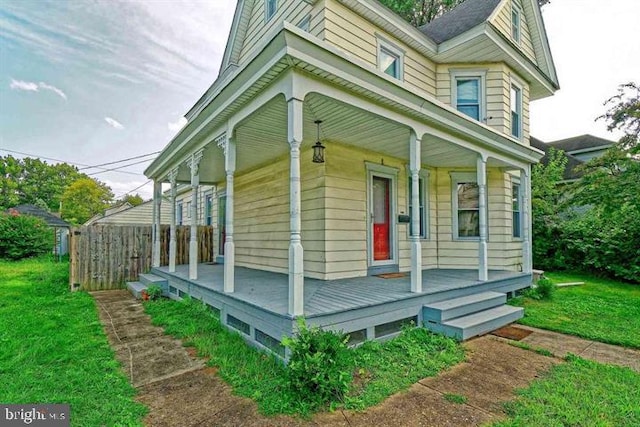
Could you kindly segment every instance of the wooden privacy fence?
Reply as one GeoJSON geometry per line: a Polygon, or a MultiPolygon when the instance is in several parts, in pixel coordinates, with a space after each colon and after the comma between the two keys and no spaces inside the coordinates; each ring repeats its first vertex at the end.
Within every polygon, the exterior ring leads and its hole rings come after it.
{"type": "MultiPolygon", "coordinates": [[[[72,228],[70,234],[70,285],[72,290],[105,290],[122,288],[125,282],[138,280],[139,274],[146,272],[152,267],[152,226],[144,226],[92,225],[92,226],[72,228]]],[[[212,226],[198,226],[198,254],[199,262],[208,262],[214,259],[214,231],[212,226]]],[[[176,226],[176,264],[189,264],[189,248],[190,226],[176,226]]],[[[170,230],[169,226],[162,226],[160,234],[160,257],[161,265],[169,265],[169,248],[170,230]]]]}

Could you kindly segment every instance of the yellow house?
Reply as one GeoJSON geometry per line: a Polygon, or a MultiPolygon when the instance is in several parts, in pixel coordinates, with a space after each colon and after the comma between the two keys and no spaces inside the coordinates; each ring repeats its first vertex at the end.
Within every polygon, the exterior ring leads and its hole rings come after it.
{"type": "Polygon", "coordinates": [[[152,279],[163,283],[172,297],[191,296],[202,299],[220,313],[223,323],[242,332],[249,341],[282,354],[279,338],[293,331],[296,317],[304,316],[308,322],[350,333],[353,341],[391,336],[408,320],[463,339],[516,320],[523,311],[503,305],[507,293],[529,286],[531,280],[530,169],[543,155],[529,144],[529,101],[553,95],[558,83],[537,0],[469,0],[422,28],[415,28],[375,0],[239,0],[218,78],[187,114],[188,123],[144,172],[155,181],[155,212],[161,212],[161,183],[170,183],[174,197],[178,184],[191,184],[193,213],[198,211],[200,185],[211,185],[220,256],[216,265],[197,265],[195,232],[191,243],[192,261],[188,266],[160,267],[157,255],[152,279]]]}

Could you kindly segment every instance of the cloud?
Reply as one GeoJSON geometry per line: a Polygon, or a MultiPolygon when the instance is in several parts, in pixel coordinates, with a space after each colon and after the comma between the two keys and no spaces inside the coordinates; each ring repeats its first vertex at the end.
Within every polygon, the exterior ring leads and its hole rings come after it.
{"type": "Polygon", "coordinates": [[[116,129],[120,130],[124,129],[124,127],[121,123],[114,119],[110,117],[105,117],[104,120],[111,126],[116,129]]]}
{"type": "Polygon", "coordinates": [[[53,92],[67,101],[67,95],[60,89],[52,85],[42,82],[37,83],[19,80],[11,79],[10,88],[16,90],[39,92],[40,89],[47,90],[53,92]]]}
{"type": "Polygon", "coordinates": [[[168,122],[167,126],[169,130],[173,132],[177,132],[183,128],[186,124],[187,123],[187,119],[183,117],[181,117],[175,122],[168,122]]]}

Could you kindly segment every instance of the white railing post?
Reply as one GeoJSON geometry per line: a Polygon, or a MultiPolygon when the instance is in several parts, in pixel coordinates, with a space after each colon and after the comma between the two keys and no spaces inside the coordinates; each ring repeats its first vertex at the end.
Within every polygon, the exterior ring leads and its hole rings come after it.
{"type": "Polygon", "coordinates": [[[415,293],[422,293],[422,257],[420,237],[420,217],[419,176],[421,165],[421,142],[412,131],[410,139],[410,152],[411,192],[411,234],[410,238],[411,252],[411,291],[415,293]]]}
{"type": "Polygon", "coordinates": [[[236,167],[236,145],[234,139],[225,134],[217,139],[218,146],[222,148],[225,155],[226,189],[226,208],[225,215],[226,219],[225,228],[224,257],[224,293],[233,293],[235,290],[235,254],[234,231],[234,175],[236,167]]]}
{"type": "Polygon", "coordinates": [[[521,199],[522,207],[523,257],[523,273],[532,273],[532,268],[531,231],[531,217],[530,213],[531,193],[530,164],[526,168],[521,170],[521,187],[522,195],[521,199]]]}
{"type": "Polygon", "coordinates": [[[304,314],[304,266],[303,261],[304,253],[301,238],[301,184],[300,161],[300,148],[303,137],[303,101],[293,98],[288,101],[288,140],[290,147],[290,229],[289,260],[289,314],[296,317],[304,314]]]}
{"type": "Polygon", "coordinates": [[[160,214],[161,212],[162,184],[159,180],[154,180],[153,197],[153,224],[152,228],[153,248],[153,253],[152,264],[154,268],[160,267],[160,238],[161,218],[160,214]]]}
{"type": "Polygon", "coordinates": [[[170,193],[171,207],[170,230],[169,253],[169,272],[176,272],[176,253],[177,249],[176,228],[176,218],[177,214],[176,209],[176,195],[177,185],[176,181],[178,172],[178,168],[174,168],[169,175],[171,187],[170,193]]]}
{"type": "Polygon", "coordinates": [[[199,150],[191,155],[191,157],[186,161],[191,170],[191,186],[192,194],[191,209],[190,213],[191,217],[190,228],[189,255],[189,279],[194,280],[198,278],[198,252],[197,229],[197,208],[199,181],[199,164],[203,155],[203,150],[199,150]]]}
{"type": "Polygon", "coordinates": [[[488,249],[487,240],[488,232],[487,209],[488,204],[487,197],[487,182],[486,159],[480,154],[477,160],[477,181],[479,192],[479,247],[478,256],[479,260],[478,275],[480,281],[488,281],[488,249]]]}

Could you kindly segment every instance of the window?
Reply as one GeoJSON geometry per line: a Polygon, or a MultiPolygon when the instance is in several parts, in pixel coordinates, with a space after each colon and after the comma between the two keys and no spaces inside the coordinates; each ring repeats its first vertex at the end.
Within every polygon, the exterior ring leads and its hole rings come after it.
{"type": "Polygon", "coordinates": [[[218,198],[218,254],[222,257],[224,254],[224,246],[226,238],[226,194],[221,194],[218,198]]]}
{"type": "Polygon", "coordinates": [[[298,25],[299,28],[306,32],[309,32],[310,30],[311,18],[311,14],[307,15],[302,19],[298,25]]]}
{"type": "Polygon", "coordinates": [[[190,201],[188,201],[186,206],[187,214],[187,218],[190,219],[191,219],[191,210],[192,202],[190,201]]]}
{"type": "Polygon", "coordinates": [[[452,101],[453,105],[457,110],[474,119],[480,121],[485,119],[484,93],[486,71],[470,70],[455,70],[451,72],[452,78],[452,101]]]}
{"type": "Polygon", "coordinates": [[[512,82],[511,89],[510,100],[511,108],[511,132],[514,137],[518,138],[522,138],[522,89],[513,83],[512,82]]]}
{"type": "Polygon", "coordinates": [[[511,34],[512,38],[516,43],[520,43],[521,35],[521,11],[519,6],[513,1],[511,12],[511,34]]]}
{"type": "Polygon", "coordinates": [[[402,80],[403,76],[403,62],[404,52],[390,43],[380,39],[378,39],[378,68],[386,74],[397,79],[402,80]]]}
{"type": "Polygon", "coordinates": [[[452,175],[452,201],[454,224],[454,237],[461,239],[473,239],[478,238],[480,234],[479,219],[479,189],[475,175],[471,173],[458,173],[452,175]]]}
{"type": "Polygon", "coordinates": [[[212,221],[213,195],[209,194],[205,196],[205,225],[210,226],[213,224],[212,221]]]}
{"type": "MultiPolygon", "coordinates": [[[[427,191],[428,187],[428,176],[421,174],[419,181],[419,198],[420,220],[420,228],[419,235],[421,239],[428,239],[428,195],[427,191]]],[[[409,175],[408,184],[409,215],[411,216],[413,211],[412,208],[412,180],[409,175]]],[[[411,237],[413,232],[412,221],[409,225],[409,232],[411,237]]]]}
{"type": "Polygon", "coordinates": [[[512,220],[513,238],[521,238],[522,236],[521,229],[522,231],[521,220],[521,206],[522,202],[521,198],[520,185],[518,181],[513,181],[512,186],[512,220]]]}
{"type": "Polygon", "coordinates": [[[177,203],[176,210],[176,221],[177,225],[183,225],[183,202],[181,201],[177,203]]]}
{"type": "Polygon", "coordinates": [[[277,0],[265,0],[265,21],[269,21],[275,14],[277,10],[277,0]]]}

